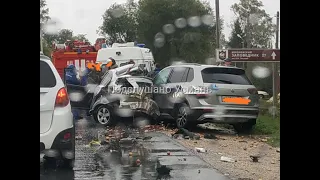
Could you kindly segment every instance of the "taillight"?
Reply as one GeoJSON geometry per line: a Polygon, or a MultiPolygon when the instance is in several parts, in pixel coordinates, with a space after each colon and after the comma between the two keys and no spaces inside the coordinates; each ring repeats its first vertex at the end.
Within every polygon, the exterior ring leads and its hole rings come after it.
{"type": "Polygon", "coordinates": [[[253,88],[248,88],[250,89],[247,89],[250,94],[252,94],[257,95],[258,93],[257,89],[253,88]]]}
{"type": "Polygon", "coordinates": [[[196,97],[200,99],[203,98],[207,98],[208,94],[196,94],[196,97]]]}
{"type": "Polygon", "coordinates": [[[71,132],[70,134],[69,132],[65,134],[63,138],[65,139],[63,140],[67,140],[71,138],[71,132]]]}
{"type": "Polygon", "coordinates": [[[67,92],[65,88],[61,88],[58,92],[56,97],[55,106],[56,107],[64,107],[68,105],[69,104],[69,100],[67,92]]]}

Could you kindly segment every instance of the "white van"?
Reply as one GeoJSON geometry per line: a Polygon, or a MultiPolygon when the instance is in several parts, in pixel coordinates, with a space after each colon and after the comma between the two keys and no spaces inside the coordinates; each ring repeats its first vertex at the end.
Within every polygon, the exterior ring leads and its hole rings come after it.
{"type": "Polygon", "coordinates": [[[103,48],[98,51],[97,58],[96,62],[99,63],[100,62],[103,64],[111,57],[116,61],[117,65],[121,67],[122,66],[129,62],[129,60],[133,60],[134,61],[136,65],[144,66],[148,72],[152,71],[155,67],[154,63],[154,59],[151,51],[147,48],[143,48],[136,46],[134,46],[134,43],[130,42],[122,44],[118,43],[114,43],[111,48],[103,48]]]}

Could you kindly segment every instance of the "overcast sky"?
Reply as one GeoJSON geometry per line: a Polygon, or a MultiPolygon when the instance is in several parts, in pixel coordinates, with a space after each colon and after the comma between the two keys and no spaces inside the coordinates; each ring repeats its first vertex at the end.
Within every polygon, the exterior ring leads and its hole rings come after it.
{"type": "MultiPolygon", "coordinates": [[[[65,28],[73,30],[74,34],[86,34],[90,42],[94,43],[98,36],[96,32],[98,28],[102,23],[102,16],[107,8],[112,4],[116,2],[119,3],[123,3],[127,0],[46,0],[49,11],[49,16],[55,20],[59,21],[61,28],[65,28]]],[[[228,39],[231,31],[230,25],[234,17],[234,13],[230,9],[231,5],[240,1],[238,0],[220,0],[220,16],[225,20],[224,31],[228,39]]],[[[280,10],[280,0],[261,0],[267,13],[273,16],[280,10]]],[[[215,0],[209,0],[211,7],[215,8],[215,0]]],[[[275,23],[275,17],[274,20],[275,23]]]]}

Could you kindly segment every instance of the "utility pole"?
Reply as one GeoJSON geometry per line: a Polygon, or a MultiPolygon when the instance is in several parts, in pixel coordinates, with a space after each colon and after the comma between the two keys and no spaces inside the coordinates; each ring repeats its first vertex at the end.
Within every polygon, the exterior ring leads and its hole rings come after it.
{"type": "Polygon", "coordinates": [[[276,40],[275,45],[276,49],[279,49],[279,21],[280,15],[279,11],[277,11],[276,20],[276,40]]]}
{"type": "MultiPolygon", "coordinates": [[[[276,108],[275,106],[275,102],[277,99],[276,86],[277,86],[276,82],[277,76],[278,78],[277,73],[277,69],[278,69],[275,62],[272,62],[273,81],[273,111],[272,109],[273,120],[275,117],[276,108]]],[[[276,18],[276,37],[275,48],[278,49],[279,49],[279,21],[280,15],[279,11],[277,11],[276,18]]]]}
{"type": "Polygon", "coordinates": [[[216,16],[216,44],[218,50],[220,47],[220,24],[219,9],[219,0],[215,0],[215,4],[216,16]]]}
{"type": "Polygon", "coordinates": [[[42,27],[40,22],[40,48],[41,52],[43,52],[43,48],[42,35],[42,27]]]}

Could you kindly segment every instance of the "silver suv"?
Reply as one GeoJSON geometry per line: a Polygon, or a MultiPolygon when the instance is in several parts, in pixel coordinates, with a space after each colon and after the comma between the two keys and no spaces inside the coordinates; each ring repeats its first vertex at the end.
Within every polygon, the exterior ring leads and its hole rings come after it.
{"type": "Polygon", "coordinates": [[[209,65],[191,64],[180,64],[167,67],[161,70],[153,80],[154,88],[154,99],[158,105],[161,113],[161,117],[166,118],[171,118],[175,120],[178,127],[188,127],[207,122],[232,124],[237,132],[247,132],[251,130],[256,123],[259,112],[259,98],[256,87],[250,81],[245,74],[245,70],[235,67],[230,67],[209,65]]]}

